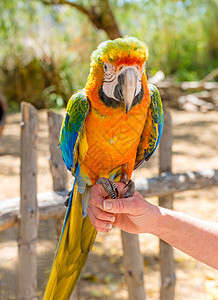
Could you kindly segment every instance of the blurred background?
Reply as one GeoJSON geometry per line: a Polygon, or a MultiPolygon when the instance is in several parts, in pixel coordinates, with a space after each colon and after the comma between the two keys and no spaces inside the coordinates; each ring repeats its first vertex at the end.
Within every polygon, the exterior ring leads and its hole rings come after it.
{"type": "MultiPolygon", "coordinates": [[[[32,103],[39,110],[38,157],[38,192],[52,191],[52,179],[49,167],[49,156],[47,110],[51,108],[63,114],[69,97],[77,90],[84,87],[89,71],[90,55],[97,45],[108,38],[113,39],[120,36],[134,36],[148,44],[150,53],[146,72],[150,81],[156,84],[160,90],[164,104],[171,113],[173,124],[173,163],[172,168],[174,173],[211,168],[218,169],[218,92],[217,82],[218,52],[218,8],[216,0],[186,0],[182,1],[170,0],[38,0],[31,1],[20,0],[0,0],[0,98],[0,118],[7,107],[6,123],[0,138],[0,201],[18,196],[20,192],[20,103],[24,101],[32,103]]],[[[109,235],[99,234],[81,277],[78,287],[79,299],[97,299],[116,300],[128,299],[128,294],[123,275],[122,250],[120,231],[114,228],[109,235]]],[[[175,264],[177,280],[175,298],[179,300],[195,299],[202,300],[218,300],[218,272],[175,249],[175,264]]],[[[17,242],[18,228],[14,227],[0,232],[0,300],[16,299],[17,242]]],[[[218,221],[217,201],[218,191],[216,186],[204,189],[179,193],[174,195],[174,208],[194,216],[213,221],[218,221]]],[[[55,220],[40,221],[37,248],[38,261],[37,270],[37,298],[42,299],[52,263],[58,238],[55,220]]],[[[158,254],[159,242],[157,238],[147,235],[140,235],[140,242],[144,265],[147,299],[159,299],[160,273],[160,263],[158,254]]],[[[158,175],[158,151],[148,163],[144,164],[134,173],[134,177],[152,177],[158,175]]],[[[148,200],[157,205],[158,197],[153,197],[148,200]]],[[[68,174],[69,189],[72,185],[72,177],[68,174]]]]}
{"type": "Polygon", "coordinates": [[[72,1],[54,0],[14,1],[1,0],[0,5],[0,91],[7,98],[10,111],[18,110],[21,101],[27,101],[33,103],[37,108],[54,107],[61,107],[66,103],[72,92],[84,86],[88,75],[90,54],[96,48],[98,44],[106,39],[125,35],[134,36],[146,42],[150,50],[150,56],[147,66],[148,75],[152,76],[159,70],[163,70],[166,76],[173,75],[176,81],[199,80],[212,71],[218,63],[217,57],[218,37],[217,0],[201,1],[148,0],[112,0],[108,1],[94,0],[82,0],[72,1]],[[54,3],[62,3],[58,5],[54,3]]]}

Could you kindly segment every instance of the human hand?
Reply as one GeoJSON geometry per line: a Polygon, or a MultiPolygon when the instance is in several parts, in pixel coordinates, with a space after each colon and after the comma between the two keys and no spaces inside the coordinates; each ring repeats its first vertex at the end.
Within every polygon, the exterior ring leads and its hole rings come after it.
{"type": "MultiPolygon", "coordinates": [[[[89,200],[89,205],[87,209],[87,212],[92,223],[96,229],[101,232],[108,232],[112,228],[112,224],[122,230],[132,233],[136,234],[141,233],[151,233],[156,234],[157,230],[157,221],[159,213],[158,207],[153,205],[144,199],[141,194],[136,191],[132,197],[126,198],[111,199],[107,199],[108,195],[107,193],[101,184],[97,184],[91,188],[91,194],[89,200]]],[[[121,197],[123,192],[124,184],[119,182],[120,183],[116,183],[119,193],[121,197]]]]}

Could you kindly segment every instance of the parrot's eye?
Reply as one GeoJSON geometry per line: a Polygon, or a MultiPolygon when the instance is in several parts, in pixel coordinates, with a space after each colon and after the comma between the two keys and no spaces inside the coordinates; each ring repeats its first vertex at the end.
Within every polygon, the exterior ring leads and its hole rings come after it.
{"type": "Polygon", "coordinates": [[[104,63],[103,67],[104,73],[104,79],[105,81],[110,80],[115,76],[115,68],[112,64],[108,63],[104,63]]]}

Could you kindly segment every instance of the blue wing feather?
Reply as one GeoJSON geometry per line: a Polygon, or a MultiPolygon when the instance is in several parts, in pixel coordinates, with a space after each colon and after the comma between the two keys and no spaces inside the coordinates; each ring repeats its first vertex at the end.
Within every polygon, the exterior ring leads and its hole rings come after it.
{"type": "Polygon", "coordinates": [[[68,103],[67,108],[67,112],[62,125],[60,136],[59,144],[62,152],[62,156],[68,170],[69,170],[75,175],[77,163],[77,157],[78,145],[82,130],[85,120],[90,108],[89,102],[85,94],[84,89],[83,91],[78,92],[72,96],[68,103]]]}

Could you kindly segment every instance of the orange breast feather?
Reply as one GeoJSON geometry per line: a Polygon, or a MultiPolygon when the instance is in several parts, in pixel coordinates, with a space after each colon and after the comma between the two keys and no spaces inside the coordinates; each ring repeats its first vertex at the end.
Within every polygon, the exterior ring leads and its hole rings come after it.
{"type": "Polygon", "coordinates": [[[142,102],[131,108],[131,109],[127,115],[124,108],[111,108],[105,107],[105,111],[104,114],[100,114],[98,110],[92,106],[92,100],[91,103],[91,109],[85,121],[83,135],[81,136],[80,147],[80,153],[79,160],[82,173],[87,174],[93,185],[102,176],[108,177],[124,164],[127,164],[127,176],[130,178],[134,167],[137,149],[147,116],[147,112],[150,102],[149,92],[145,81],[144,88],[144,96],[142,102]]]}

